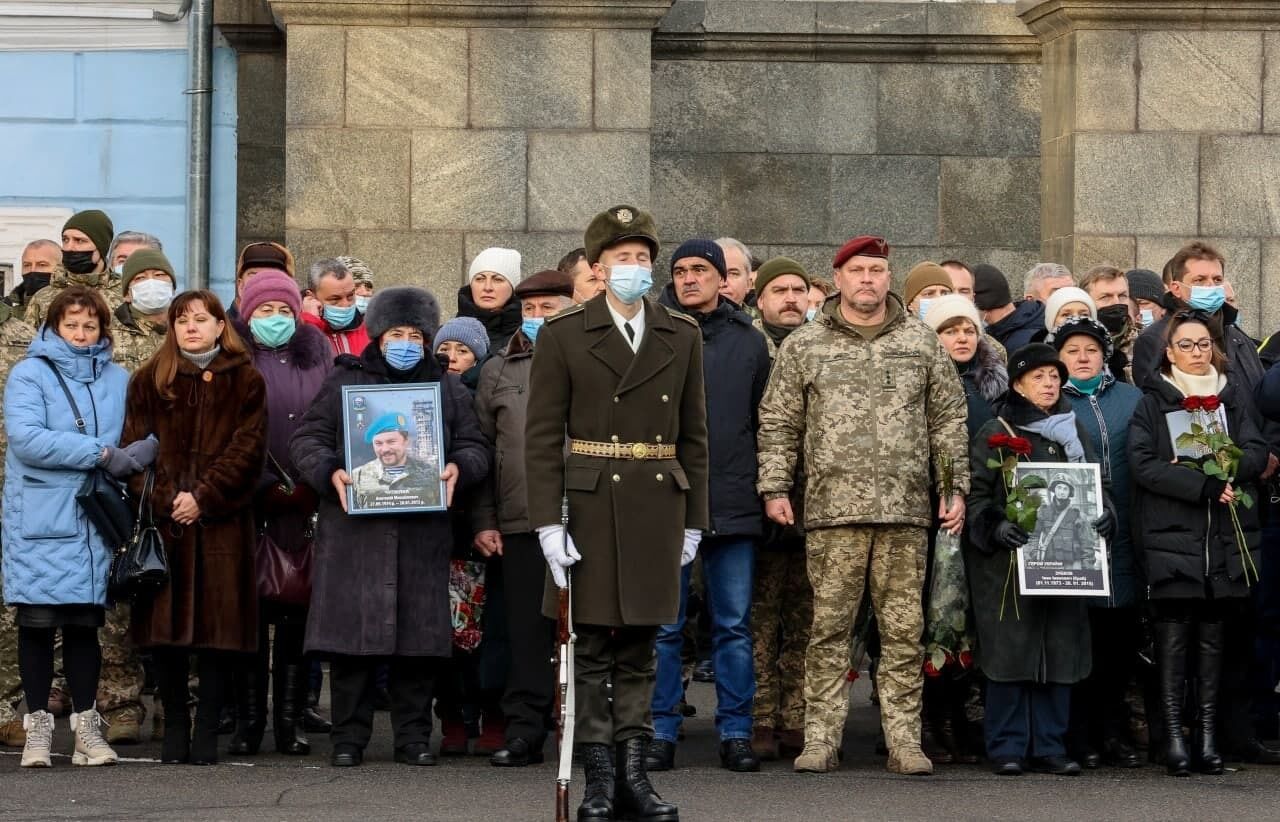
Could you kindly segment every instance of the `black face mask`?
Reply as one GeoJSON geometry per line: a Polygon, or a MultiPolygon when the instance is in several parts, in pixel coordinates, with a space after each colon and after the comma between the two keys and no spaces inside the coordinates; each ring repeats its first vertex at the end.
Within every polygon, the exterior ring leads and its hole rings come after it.
{"type": "Polygon", "coordinates": [[[1098,321],[1113,335],[1117,335],[1123,332],[1130,319],[1128,306],[1120,304],[1105,307],[1098,310],[1098,321]]]}
{"type": "Polygon", "coordinates": [[[46,273],[30,272],[22,276],[24,297],[28,299],[41,289],[49,285],[50,279],[50,275],[46,273]]]}
{"type": "Polygon", "coordinates": [[[83,275],[92,273],[97,269],[97,264],[93,259],[94,251],[63,251],[62,264],[69,273],[83,275]]]}

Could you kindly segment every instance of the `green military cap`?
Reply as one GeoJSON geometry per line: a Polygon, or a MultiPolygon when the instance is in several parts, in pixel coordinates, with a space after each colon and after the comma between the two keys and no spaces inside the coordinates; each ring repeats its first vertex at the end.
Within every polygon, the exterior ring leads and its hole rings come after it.
{"type": "Polygon", "coordinates": [[[799,276],[805,283],[807,287],[810,283],[810,278],[803,266],[795,260],[782,256],[770,259],[760,266],[757,272],[755,284],[756,293],[761,294],[770,282],[777,277],[789,274],[799,276]]]}
{"type": "Polygon", "coordinates": [[[149,270],[158,270],[168,274],[171,280],[176,284],[176,279],[173,267],[167,257],[158,249],[143,248],[133,252],[125,262],[122,273],[122,293],[128,293],[131,282],[139,273],[149,270]]]}
{"type": "Polygon", "coordinates": [[[388,412],[376,418],[367,431],[364,438],[366,443],[371,444],[374,438],[380,434],[395,431],[402,431],[407,435],[411,433],[412,429],[405,415],[397,412],[388,412]]]}
{"type": "Polygon", "coordinates": [[[652,257],[656,258],[659,246],[656,227],[652,217],[649,213],[628,205],[618,205],[598,214],[590,223],[584,235],[584,243],[587,260],[591,265],[597,262],[602,251],[626,240],[642,240],[650,246],[652,257]]]}

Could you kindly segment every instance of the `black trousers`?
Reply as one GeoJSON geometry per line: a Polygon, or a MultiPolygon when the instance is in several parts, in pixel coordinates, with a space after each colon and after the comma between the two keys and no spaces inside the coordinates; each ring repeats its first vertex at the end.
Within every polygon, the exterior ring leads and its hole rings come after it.
{"type": "Polygon", "coordinates": [[[653,736],[653,726],[651,709],[656,670],[655,642],[659,626],[634,626],[614,627],[578,624],[574,627],[577,636],[575,658],[576,717],[575,741],[580,744],[615,744],[640,736],[653,736]]]}
{"type": "Polygon", "coordinates": [[[509,742],[518,738],[528,740],[534,748],[540,748],[553,725],[551,715],[557,681],[553,663],[555,624],[541,614],[546,566],[536,534],[503,534],[504,547],[501,559],[510,653],[510,666],[501,705],[507,720],[506,738],[509,742]]]}
{"type": "Polygon", "coordinates": [[[1068,741],[1073,752],[1080,753],[1089,748],[1097,750],[1109,739],[1128,740],[1129,709],[1124,697],[1135,670],[1141,633],[1137,610],[1130,608],[1089,608],[1092,648],[1092,668],[1088,678],[1072,687],[1070,722],[1068,741]]]}
{"type": "Polygon", "coordinates": [[[431,709],[434,683],[443,659],[432,657],[390,657],[333,655],[330,664],[330,685],[333,728],[330,737],[333,745],[353,745],[363,750],[370,740],[374,714],[373,697],[378,666],[383,663],[389,664],[388,689],[391,702],[391,719],[395,748],[400,749],[412,743],[429,743],[432,728],[431,709]]]}

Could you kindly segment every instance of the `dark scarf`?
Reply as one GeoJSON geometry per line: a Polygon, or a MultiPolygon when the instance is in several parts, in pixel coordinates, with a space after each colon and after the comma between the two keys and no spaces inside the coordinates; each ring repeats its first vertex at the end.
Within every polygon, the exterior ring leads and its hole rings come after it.
{"type": "Polygon", "coordinates": [[[785,338],[801,326],[789,327],[777,326],[769,323],[762,319],[761,323],[764,330],[774,344],[780,346],[785,338]]]}
{"type": "Polygon", "coordinates": [[[474,318],[483,324],[491,340],[509,341],[510,337],[520,328],[522,321],[521,303],[513,297],[501,308],[496,310],[483,309],[476,304],[471,293],[471,289],[468,284],[459,290],[457,300],[458,316],[474,318]]]}

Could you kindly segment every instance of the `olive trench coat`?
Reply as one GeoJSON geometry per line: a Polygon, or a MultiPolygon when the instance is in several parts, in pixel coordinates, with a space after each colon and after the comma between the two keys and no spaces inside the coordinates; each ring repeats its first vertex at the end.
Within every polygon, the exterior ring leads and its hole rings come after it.
{"type": "MultiPolygon", "coordinates": [[[[680,599],[680,561],[684,530],[708,528],[708,440],[703,381],[701,330],[690,320],[644,298],[644,334],[634,354],[616,325],[603,294],[550,319],[540,333],[534,350],[526,428],[526,467],[530,528],[560,524],[562,494],[568,493],[570,533],[582,558],[572,569],[574,621],[607,626],[670,624],[677,618],[680,599]],[[566,432],[571,439],[603,443],[675,444],[674,459],[617,459],[564,453],[566,432]]],[[[556,596],[549,575],[543,613],[555,619],[556,596]]]]}

